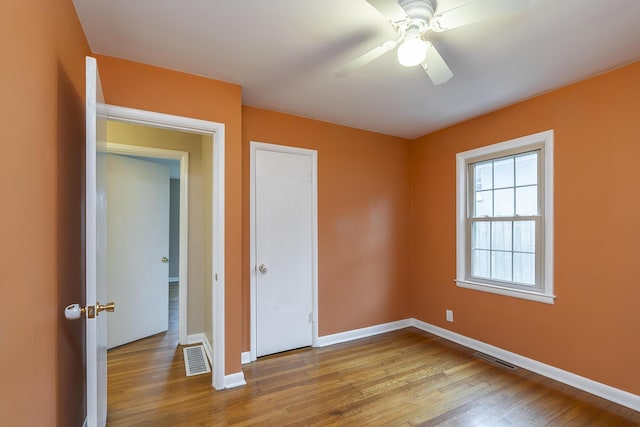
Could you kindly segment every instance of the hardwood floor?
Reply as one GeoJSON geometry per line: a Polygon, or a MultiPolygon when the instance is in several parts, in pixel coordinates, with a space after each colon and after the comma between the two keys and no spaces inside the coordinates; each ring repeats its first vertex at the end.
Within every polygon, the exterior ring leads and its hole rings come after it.
{"type": "Polygon", "coordinates": [[[109,382],[108,426],[220,426],[224,425],[375,426],[587,426],[640,426],[640,413],[521,369],[513,371],[492,364],[473,355],[473,351],[413,328],[409,328],[348,343],[316,349],[307,348],[262,358],[242,367],[248,384],[243,387],[221,391],[211,388],[211,375],[185,376],[181,348],[176,347],[177,335],[171,331],[110,351],[108,356],[109,382]]]}

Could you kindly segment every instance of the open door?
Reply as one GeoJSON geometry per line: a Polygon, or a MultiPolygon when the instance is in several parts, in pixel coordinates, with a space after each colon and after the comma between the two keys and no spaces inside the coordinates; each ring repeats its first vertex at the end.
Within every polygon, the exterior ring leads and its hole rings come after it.
{"type": "Polygon", "coordinates": [[[118,312],[107,317],[108,338],[107,345],[108,349],[169,330],[169,293],[168,289],[169,273],[169,199],[170,171],[168,165],[114,154],[107,154],[107,198],[108,202],[107,217],[108,243],[107,254],[108,298],[118,301],[118,312]]]}
{"type": "Polygon", "coordinates": [[[106,316],[100,312],[114,311],[114,303],[99,304],[106,301],[106,165],[106,120],[97,117],[98,103],[103,103],[103,97],[95,58],[86,57],[86,143],[85,188],[85,272],[86,299],[84,308],[77,303],[65,307],[65,317],[71,320],[80,319],[84,314],[86,318],[86,371],[87,427],[104,427],[106,423],[107,405],[106,370],[106,316]]]}
{"type": "Polygon", "coordinates": [[[86,57],[86,173],[85,181],[86,189],[85,207],[86,211],[85,223],[86,279],[86,304],[84,310],[86,318],[86,337],[87,427],[104,427],[106,423],[107,407],[106,358],[106,317],[104,311],[113,311],[113,304],[100,305],[106,302],[106,141],[106,120],[97,117],[97,105],[104,102],[95,58],[86,57]]]}

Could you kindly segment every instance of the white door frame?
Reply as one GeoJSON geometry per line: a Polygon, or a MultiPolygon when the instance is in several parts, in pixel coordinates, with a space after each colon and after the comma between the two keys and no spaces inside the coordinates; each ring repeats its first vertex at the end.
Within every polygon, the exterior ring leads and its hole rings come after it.
{"type": "Polygon", "coordinates": [[[176,160],[180,161],[179,236],[179,298],[178,318],[179,344],[184,345],[188,344],[187,339],[187,323],[188,273],[188,189],[189,153],[184,151],[171,150],[152,147],[147,147],[113,143],[107,142],[107,153],[121,155],[176,160]]]}
{"type": "Polygon", "coordinates": [[[308,149],[251,141],[250,146],[250,318],[250,357],[252,362],[257,359],[257,318],[256,279],[257,274],[255,249],[256,231],[255,220],[255,166],[256,150],[264,150],[274,152],[309,156],[312,163],[312,219],[311,223],[312,231],[312,326],[312,346],[317,347],[318,343],[318,227],[317,168],[317,151],[308,149]]]}
{"type": "MultiPolygon", "coordinates": [[[[212,186],[213,192],[212,205],[212,295],[213,367],[212,384],[214,388],[219,390],[225,388],[225,338],[224,333],[225,309],[225,241],[224,234],[225,220],[224,216],[225,208],[225,125],[221,123],[111,105],[101,105],[97,113],[105,119],[161,128],[207,135],[211,135],[213,146],[212,152],[213,160],[212,186]]],[[[181,255],[180,262],[180,281],[187,270],[181,255]]],[[[182,215],[181,205],[181,229],[180,244],[182,249],[183,238],[188,234],[182,232],[182,219],[187,217],[182,215]]],[[[181,328],[184,322],[186,336],[186,321],[180,323],[181,328]]],[[[183,169],[181,159],[181,175],[183,169]]],[[[184,300],[180,299],[180,305],[184,300]]]]}

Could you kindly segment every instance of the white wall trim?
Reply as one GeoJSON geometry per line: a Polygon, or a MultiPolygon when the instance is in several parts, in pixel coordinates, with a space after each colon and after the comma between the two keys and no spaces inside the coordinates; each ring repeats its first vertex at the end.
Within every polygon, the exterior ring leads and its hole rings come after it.
{"type": "Polygon", "coordinates": [[[499,295],[514,297],[549,304],[554,304],[556,296],[552,295],[542,294],[538,292],[532,292],[519,289],[509,288],[482,283],[476,283],[472,281],[456,279],[454,281],[458,287],[496,294],[499,295]]]}
{"type": "Polygon", "coordinates": [[[319,337],[319,346],[323,347],[354,340],[380,334],[406,328],[412,326],[411,319],[406,319],[372,326],[319,337]]]}
{"type": "Polygon", "coordinates": [[[87,418],[85,418],[83,423],[82,426],[82,427],[86,427],[88,426],[88,422],[87,418]]]}
{"type": "Polygon", "coordinates": [[[213,349],[211,344],[204,333],[200,335],[202,335],[202,344],[210,364],[213,368],[213,349]]]}
{"type": "MultiPolygon", "coordinates": [[[[203,120],[117,106],[101,104],[98,108],[97,114],[105,119],[207,135],[212,137],[212,161],[213,169],[212,178],[213,202],[212,219],[212,284],[212,308],[213,354],[214,362],[212,380],[212,385],[217,389],[225,389],[225,350],[224,323],[225,319],[224,304],[225,270],[224,272],[225,244],[224,230],[225,226],[225,124],[203,120]]],[[[180,280],[182,281],[182,274],[187,271],[187,266],[180,261],[180,280]]],[[[181,232],[180,245],[187,236],[181,232]]],[[[184,165],[181,159],[181,171],[184,165]]],[[[181,218],[185,217],[181,209],[181,218]]],[[[182,198],[187,196],[181,194],[181,204],[182,198]]]]}
{"type": "Polygon", "coordinates": [[[190,345],[203,343],[205,337],[203,333],[195,333],[197,334],[192,334],[188,335],[186,341],[184,345],[190,345]]]}
{"type": "Polygon", "coordinates": [[[246,381],[243,372],[241,372],[243,371],[232,374],[226,375],[225,378],[225,388],[232,388],[241,386],[246,385],[246,381]]]}
{"type": "Polygon", "coordinates": [[[224,124],[210,121],[143,110],[106,104],[102,104],[98,108],[97,114],[107,119],[162,128],[194,133],[207,134],[212,134],[218,131],[224,124]]]}
{"type": "Polygon", "coordinates": [[[242,352],[241,355],[241,364],[246,364],[251,363],[251,352],[249,351],[247,352],[242,352]]]}
{"type": "Polygon", "coordinates": [[[634,410],[640,411],[640,396],[609,386],[575,374],[491,345],[416,319],[410,319],[412,326],[467,347],[492,356],[541,375],[590,393],[634,410]]]}
{"type": "Polygon", "coordinates": [[[218,390],[225,388],[226,381],[224,377],[225,369],[225,250],[225,127],[221,124],[212,135],[213,139],[212,162],[213,171],[212,176],[212,202],[212,268],[212,319],[213,323],[212,327],[214,344],[214,358],[215,364],[211,364],[214,370],[213,381],[213,387],[218,390]]]}
{"type": "Polygon", "coordinates": [[[149,147],[121,144],[107,142],[107,153],[112,154],[133,156],[151,158],[170,159],[180,161],[180,212],[179,233],[180,237],[179,242],[179,277],[175,278],[174,282],[180,282],[178,300],[178,320],[179,344],[186,344],[187,329],[188,307],[187,303],[188,299],[188,222],[189,160],[189,152],[149,147]]]}
{"type": "Polygon", "coordinates": [[[312,163],[312,232],[312,336],[312,346],[319,347],[318,329],[319,320],[318,309],[318,192],[317,151],[308,149],[251,141],[250,148],[250,264],[250,360],[254,362],[257,358],[257,338],[256,327],[257,317],[256,312],[257,308],[256,291],[255,220],[255,154],[257,149],[276,152],[310,156],[312,163]]]}

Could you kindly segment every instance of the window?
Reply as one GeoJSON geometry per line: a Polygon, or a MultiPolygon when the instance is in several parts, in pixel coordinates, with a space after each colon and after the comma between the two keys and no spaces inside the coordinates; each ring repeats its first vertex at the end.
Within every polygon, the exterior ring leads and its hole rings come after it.
{"type": "Polygon", "coordinates": [[[553,130],[536,134],[472,150],[457,154],[457,286],[548,303],[554,303],[553,283],[553,130]]]}

